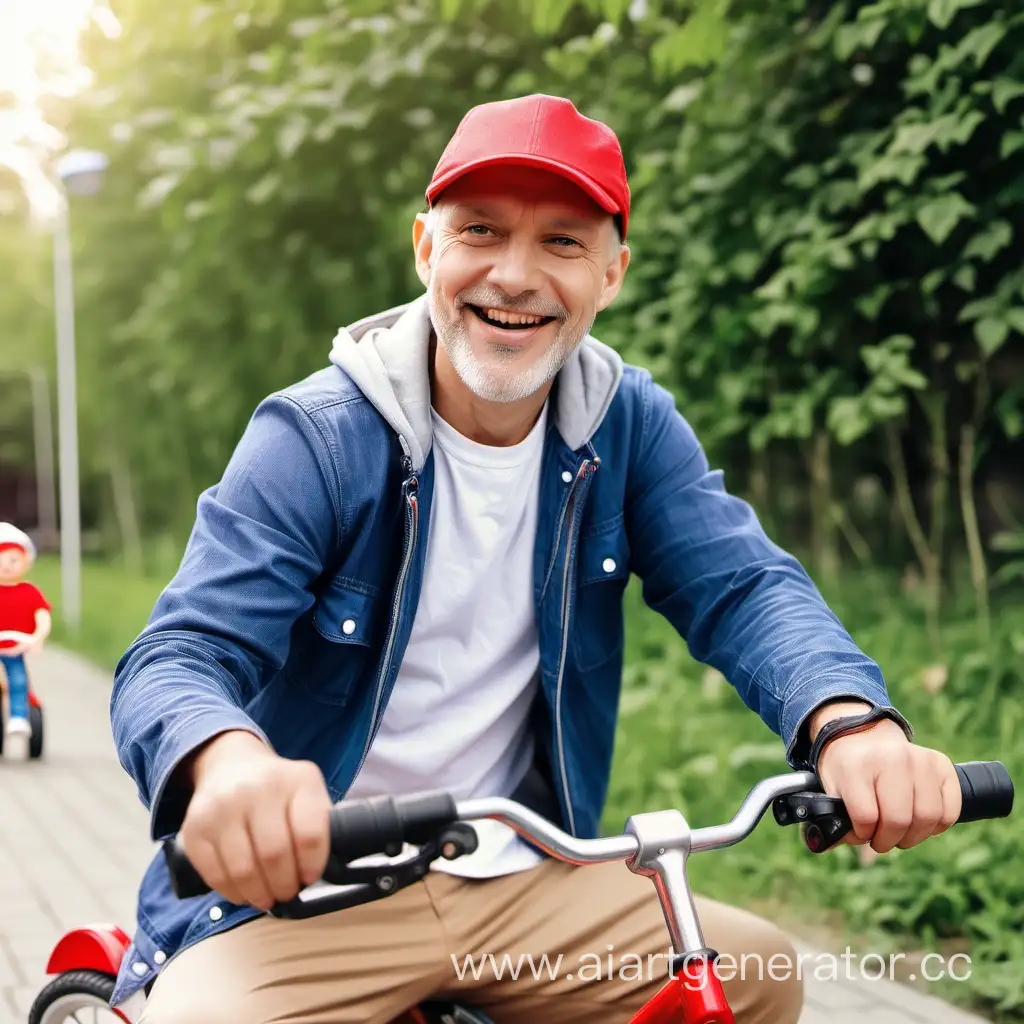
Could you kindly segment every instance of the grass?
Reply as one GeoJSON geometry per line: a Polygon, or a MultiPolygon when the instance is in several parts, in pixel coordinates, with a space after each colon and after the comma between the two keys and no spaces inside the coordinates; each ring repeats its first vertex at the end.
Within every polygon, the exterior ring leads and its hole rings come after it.
{"type": "Polygon", "coordinates": [[[53,607],[53,642],[77,651],[104,667],[112,670],[129,645],[142,629],[159,594],[170,577],[133,577],[116,565],[87,560],[82,565],[82,605],[81,624],[74,633],[63,623],[61,615],[61,575],[59,558],[44,555],[39,557],[29,578],[44,594],[53,607]]]}
{"type": "MultiPolygon", "coordinates": [[[[856,952],[969,951],[973,970],[967,983],[930,984],[932,993],[984,1010],[996,1022],[1024,1021],[1024,827],[1019,818],[959,826],[911,851],[894,851],[867,864],[848,846],[817,858],[805,850],[795,829],[779,830],[769,812],[751,838],[728,850],[692,858],[689,871],[696,892],[755,908],[841,951],[846,943],[856,952]]],[[[643,605],[636,584],[627,593],[627,660],[615,761],[604,825],[617,833],[630,813],[678,807],[695,827],[729,819],[750,787],[763,776],[787,771],[781,743],[717,673],[690,659],[685,644],[666,622],[643,605]]],[[[1012,603],[993,610],[992,642],[981,647],[969,608],[952,606],[944,626],[942,651],[930,648],[919,596],[882,571],[846,576],[841,589],[825,596],[859,643],[882,666],[893,701],[914,724],[917,743],[942,749],[955,760],[1002,760],[1016,780],[1024,777],[1024,617],[1012,603]]],[[[55,606],[55,639],[111,669],[143,626],[167,577],[132,578],[117,566],[88,562],[83,568],[83,625],[73,636],[60,624],[60,563],[44,556],[31,576],[55,606]]]]}

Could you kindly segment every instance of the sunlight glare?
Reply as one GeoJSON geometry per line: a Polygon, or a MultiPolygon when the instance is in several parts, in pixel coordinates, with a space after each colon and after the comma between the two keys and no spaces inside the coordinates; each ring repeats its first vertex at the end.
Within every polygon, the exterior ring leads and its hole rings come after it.
{"type": "Polygon", "coordinates": [[[67,145],[62,133],[46,122],[41,105],[48,98],[71,98],[92,84],[92,75],[80,58],[79,37],[92,21],[109,39],[119,36],[121,26],[104,0],[0,0],[0,167],[6,167],[19,177],[34,216],[50,220],[63,201],[47,170],[54,157],[67,145]]]}

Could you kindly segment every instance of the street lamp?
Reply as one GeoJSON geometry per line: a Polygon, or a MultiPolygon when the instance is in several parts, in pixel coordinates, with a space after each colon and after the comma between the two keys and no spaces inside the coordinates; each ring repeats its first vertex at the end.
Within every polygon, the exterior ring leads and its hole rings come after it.
{"type": "Polygon", "coordinates": [[[63,188],[54,231],[54,292],[57,352],[59,474],[60,504],[60,535],[63,617],[69,626],[77,629],[81,618],[81,526],[79,484],[74,307],[69,211],[69,196],[96,194],[109,161],[102,153],[85,150],[71,150],[58,159],[55,170],[63,188]]]}

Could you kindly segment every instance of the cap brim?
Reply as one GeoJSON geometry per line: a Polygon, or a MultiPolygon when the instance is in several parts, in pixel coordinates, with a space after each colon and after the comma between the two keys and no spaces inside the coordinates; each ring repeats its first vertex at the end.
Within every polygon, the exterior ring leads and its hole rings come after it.
{"type": "Polygon", "coordinates": [[[432,181],[426,192],[427,203],[432,205],[439,195],[454,182],[469,173],[490,166],[524,166],[547,170],[569,180],[578,186],[606,212],[613,215],[622,213],[620,207],[600,185],[577,169],[558,161],[543,157],[524,154],[499,154],[469,162],[451,170],[432,181]]]}

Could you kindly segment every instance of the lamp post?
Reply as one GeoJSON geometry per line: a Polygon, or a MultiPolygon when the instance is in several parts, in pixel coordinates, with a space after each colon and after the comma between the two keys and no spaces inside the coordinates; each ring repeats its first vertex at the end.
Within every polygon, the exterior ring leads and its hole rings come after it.
{"type": "Polygon", "coordinates": [[[63,155],[54,168],[62,186],[62,195],[54,231],[54,289],[57,359],[61,569],[62,573],[62,612],[66,623],[73,628],[79,627],[81,616],[81,527],[79,482],[74,304],[68,196],[94,194],[99,190],[108,162],[104,154],[86,150],[72,150],[63,155]]]}

